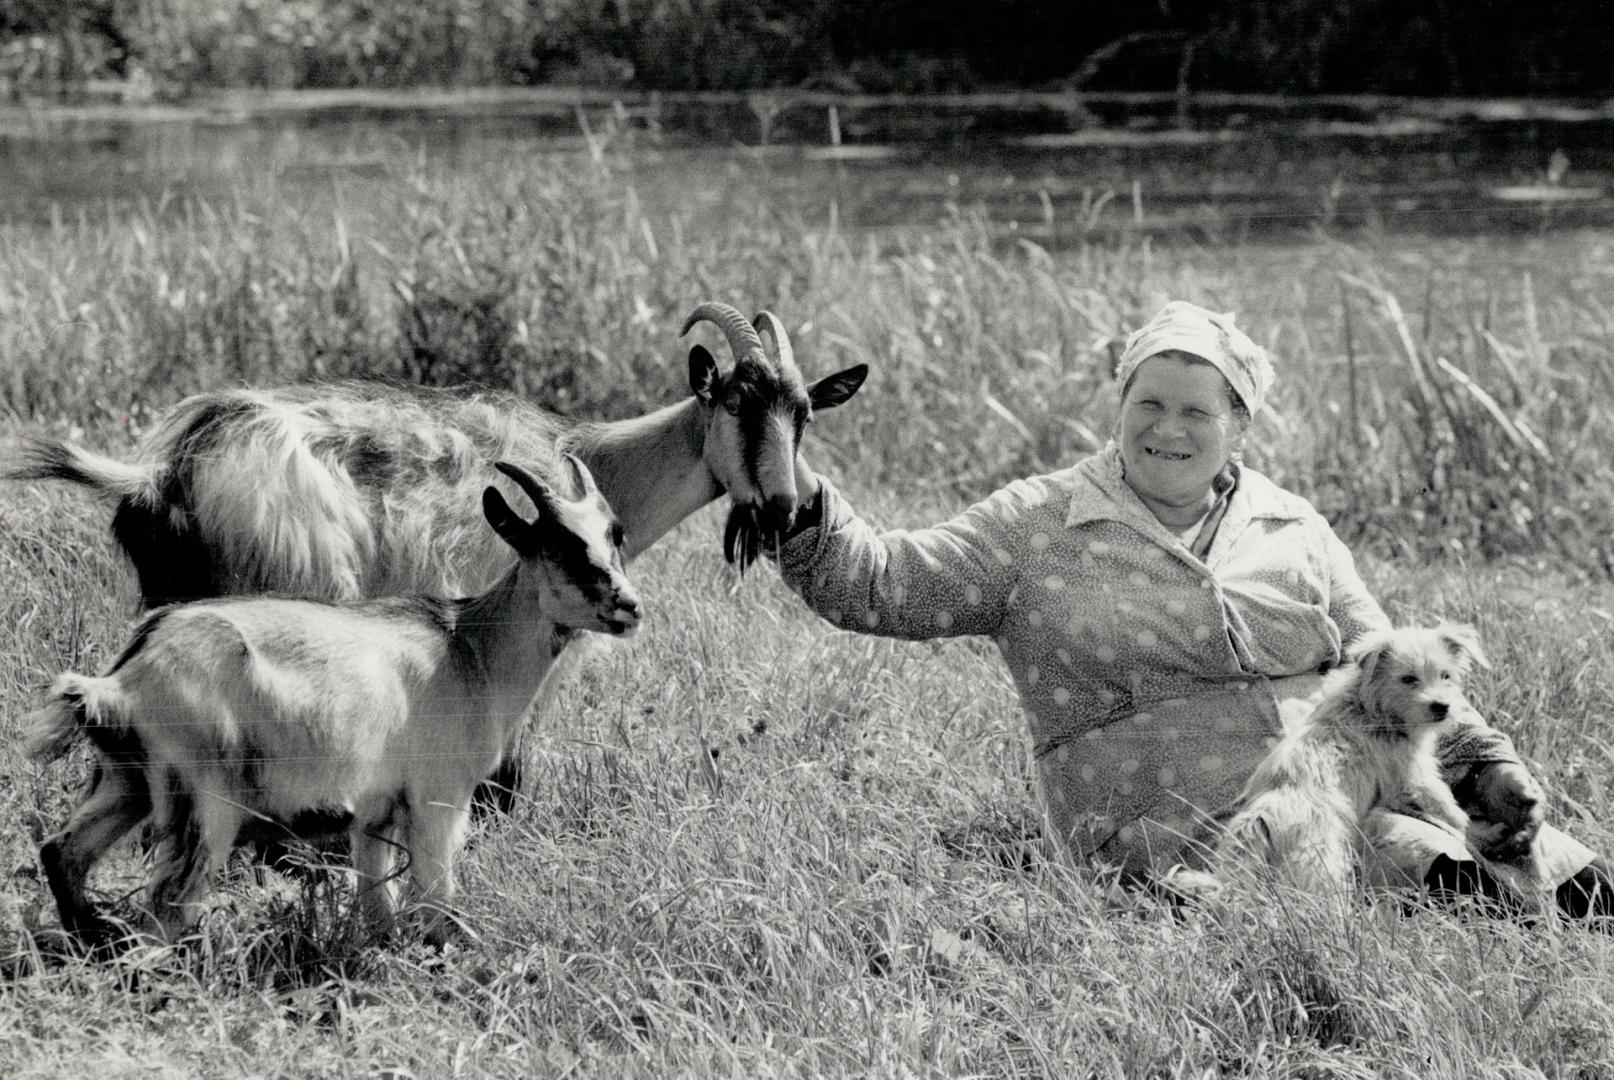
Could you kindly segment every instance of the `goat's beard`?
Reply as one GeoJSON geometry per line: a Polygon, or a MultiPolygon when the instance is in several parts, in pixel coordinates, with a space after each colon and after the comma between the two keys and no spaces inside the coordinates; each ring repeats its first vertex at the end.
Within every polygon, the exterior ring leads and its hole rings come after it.
{"type": "Polygon", "coordinates": [[[732,505],[724,529],[724,551],[726,560],[736,566],[741,576],[758,559],[764,550],[771,548],[777,555],[783,540],[783,533],[764,527],[753,507],[739,505],[732,505]]]}

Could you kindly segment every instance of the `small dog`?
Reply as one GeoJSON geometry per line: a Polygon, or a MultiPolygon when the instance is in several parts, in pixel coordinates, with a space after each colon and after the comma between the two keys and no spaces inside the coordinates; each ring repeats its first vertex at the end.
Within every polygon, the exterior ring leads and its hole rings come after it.
{"type": "Polygon", "coordinates": [[[1354,648],[1350,664],[1331,674],[1324,683],[1322,700],[1313,713],[1287,733],[1251,775],[1218,849],[1219,861],[1231,858],[1276,870],[1281,880],[1318,896],[1346,887],[1360,852],[1362,820],[1373,808],[1414,806],[1425,815],[1457,826],[1477,849],[1497,840],[1466,815],[1442,780],[1434,748],[1445,724],[1472,708],[1463,695],[1463,680],[1474,665],[1489,667],[1472,627],[1444,623],[1432,628],[1397,629],[1372,635],[1354,648]]]}

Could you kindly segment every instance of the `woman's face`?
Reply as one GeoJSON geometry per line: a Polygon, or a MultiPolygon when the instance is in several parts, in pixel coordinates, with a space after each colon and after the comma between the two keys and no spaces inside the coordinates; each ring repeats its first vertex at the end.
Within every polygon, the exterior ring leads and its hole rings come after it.
{"type": "Polygon", "coordinates": [[[1137,368],[1121,405],[1119,442],[1128,484],[1158,514],[1158,507],[1199,508],[1208,499],[1213,481],[1242,443],[1244,430],[1230,403],[1227,381],[1210,363],[1164,354],[1145,359],[1137,368]]]}

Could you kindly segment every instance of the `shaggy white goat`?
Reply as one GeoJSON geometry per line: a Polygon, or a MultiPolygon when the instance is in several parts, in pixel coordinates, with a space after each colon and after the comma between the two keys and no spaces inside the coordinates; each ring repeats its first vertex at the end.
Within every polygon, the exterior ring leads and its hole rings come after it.
{"type": "Polygon", "coordinates": [[[539,510],[535,523],[521,519],[494,486],[482,492],[483,516],[519,559],[486,593],[455,601],[421,596],[341,603],[269,597],[236,597],[165,607],[146,617],[117,661],[101,678],[65,673],[52,685],[52,701],[32,717],[29,751],[48,759],[86,735],[102,754],[99,783],[62,829],[43,844],[41,858],[65,928],[85,936],[104,936],[107,925],[84,896],[88,872],[109,846],[146,815],[146,792],[160,843],[150,890],[151,913],[169,939],[186,926],[246,820],[255,817],[288,823],[308,814],[346,818],[365,912],[378,931],[393,925],[393,849],[406,851],[412,891],[428,908],[428,939],[441,939],[444,907],[454,895],[453,863],[463,843],[472,792],[506,748],[555,656],[576,630],[627,633],[639,624],[639,602],[622,569],[621,527],[581,461],[567,454],[561,467],[574,490],[567,498],[519,466],[501,462],[494,466],[517,483],[539,510]]]}

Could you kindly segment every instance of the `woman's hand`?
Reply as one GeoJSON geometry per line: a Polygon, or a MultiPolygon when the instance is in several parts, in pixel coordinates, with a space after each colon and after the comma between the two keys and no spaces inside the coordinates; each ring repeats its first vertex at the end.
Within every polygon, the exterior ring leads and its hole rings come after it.
{"type": "Polygon", "coordinates": [[[1473,775],[1464,808],[1470,816],[1469,841],[1479,855],[1495,862],[1508,863],[1517,862],[1530,854],[1534,840],[1544,821],[1545,793],[1523,765],[1513,762],[1493,762],[1479,767],[1473,775]]]}
{"type": "Polygon", "coordinates": [[[795,479],[797,494],[798,507],[806,507],[817,499],[821,484],[818,477],[798,451],[794,460],[795,479]]]}

